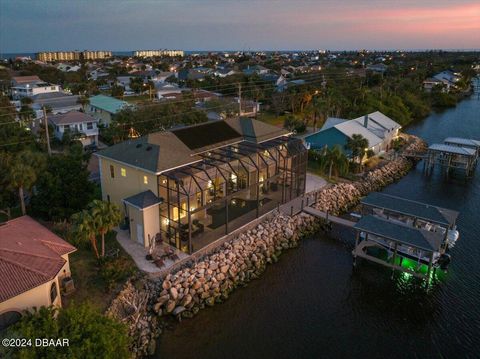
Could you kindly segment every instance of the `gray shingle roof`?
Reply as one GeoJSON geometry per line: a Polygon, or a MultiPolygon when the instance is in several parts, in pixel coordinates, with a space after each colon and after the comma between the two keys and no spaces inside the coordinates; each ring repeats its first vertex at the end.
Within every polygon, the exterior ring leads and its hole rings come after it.
{"type": "Polygon", "coordinates": [[[63,124],[72,124],[90,122],[97,122],[97,120],[90,116],[82,112],[78,111],[72,111],[62,114],[52,115],[48,117],[48,120],[56,125],[63,124]]]}
{"type": "MultiPolygon", "coordinates": [[[[283,129],[254,120],[253,119],[241,119],[229,119],[224,122],[240,135],[220,142],[210,143],[206,146],[198,148],[189,148],[180,138],[175,135],[175,131],[156,132],[140,138],[130,140],[114,145],[96,153],[97,157],[111,159],[131,166],[143,169],[152,173],[158,173],[185,165],[200,161],[202,158],[196,154],[217,147],[221,147],[244,140],[255,142],[263,142],[289,133],[283,129]]],[[[194,128],[198,126],[209,126],[213,122],[206,122],[206,123],[189,127],[194,128]]],[[[185,127],[182,131],[189,128],[185,127]]]]}
{"type": "Polygon", "coordinates": [[[163,202],[163,199],[156,196],[151,190],[146,190],[148,191],[145,191],[129,197],[123,200],[123,201],[128,203],[140,209],[144,209],[163,202]]]}

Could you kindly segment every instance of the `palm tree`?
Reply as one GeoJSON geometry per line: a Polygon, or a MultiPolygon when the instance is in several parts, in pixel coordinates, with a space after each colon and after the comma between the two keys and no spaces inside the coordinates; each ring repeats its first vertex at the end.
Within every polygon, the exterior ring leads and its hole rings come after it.
{"type": "Polygon", "coordinates": [[[362,135],[358,134],[353,134],[351,138],[348,138],[346,144],[345,143],[345,148],[351,151],[353,161],[354,160],[358,158],[360,164],[367,148],[369,147],[369,144],[368,139],[364,138],[362,135]]]}
{"type": "Polygon", "coordinates": [[[84,95],[78,97],[77,102],[79,104],[82,106],[82,109],[85,113],[85,108],[90,102],[90,101],[88,97],[84,95]]]}
{"type": "Polygon", "coordinates": [[[44,155],[40,153],[35,153],[28,150],[17,153],[8,170],[7,178],[10,185],[13,189],[17,188],[21,206],[22,214],[25,215],[26,211],[24,199],[24,191],[32,188],[37,179],[37,174],[41,172],[46,165],[46,160],[44,155]]]}
{"type": "Polygon", "coordinates": [[[335,173],[339,174],[344,173],[348,170],[348,159],[342,151],[341,147],[337,145],[330,149],[326,147],[323,153],[323,161],[324,165],[328,166],[328,178],[330,179],[332,175],[333,170],[335,169],[335,173]]]}
{"type": "Polygon", "coordinates": [[[96,230],[101,236],[102,241],[101,256],[103,257],[105,254],[105,235],[111,230],[115,227],[121,222],[122,216],[120,211],[117,206],[109,202],[98,200],[93,200],[89,205],[90,213],[94,218],[96,225],[96,230]]]}
{"type": "Polygon", "coordinates": [[[96,257],[99,258],[99,255],[97,247],[96,236],[97,231],[96,228],[96,223],[95,219],[89,211],[83,209],[83,211],[76,213],[72,215],[71,220],[74,226],[75,234],[84,240],[88,240],[91,244],[96,257]]]}

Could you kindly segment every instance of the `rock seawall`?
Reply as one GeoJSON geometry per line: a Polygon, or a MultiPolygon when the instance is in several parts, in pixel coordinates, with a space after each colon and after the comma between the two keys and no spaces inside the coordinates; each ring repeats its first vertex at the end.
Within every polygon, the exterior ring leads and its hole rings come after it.
{"type": "MultiPolygon", "coordinates": [[[[337,215],[358,204],[361,197],[366,195],[371,192],[377,191],[398,180],[404,176],[409,172],[413,165],[412,161],[408,159],[405,155],[400,154],[397,158],[388,162],[384,165],[367,173],[364,177],[355,182],[349,183],[342,183],[319,190],[316,195],[317,203],[313,206],[322,211],[331,213],[337,215]]],[[[407,154],[417,154],[425,152],[427,147],[425,142],[419,138],[414,136],[409,136],[410,143],[403,149],[402,153],[407,154]]]]}
{"type": "MultiPolygon", "coordinates": [[[[267,264],[276,262],[284,249],[296,247],[302,237],[316,231],[321,223],[312,216],[302,213],[292,217],[277,212],[252,229],[240,234],[197,262],[166,276],[163,280],[144,279],[128,282],[112,304],[107,313],[127,324],[132,341],[132,356],[137,358],[154,353],[156,340],[162,329],[162,316],[174,316],[179,319],[192,317],[204,308],[225,301],[234,289],[245,284],[261,275],[265,269],[267,264]]],[[[412,162],[405,157],[401,156],[370,172],[358,181],[351,183],[341,183],[318,191],[316,195],[318,201],[314,206],[318,209],[334,214],[339,214],[358,204],[361,197],[372,191],[378,190],[404,176],[412,168],[412,162]]],[[[412,136],[403,153],[422,153],[426,147],[423,141],[412,136]]]]}

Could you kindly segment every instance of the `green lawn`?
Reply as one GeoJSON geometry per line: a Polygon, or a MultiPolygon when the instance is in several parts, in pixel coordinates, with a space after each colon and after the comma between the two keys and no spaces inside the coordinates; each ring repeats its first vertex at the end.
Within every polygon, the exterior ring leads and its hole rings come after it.
{"type": "MultiPolygon", "coordinates": [[[[79,303],[86,301],[90,302],[102,312],[106,309],[115,295],[122,287],[128,278],[138,272],[136,265],[128,254],[124,251],[116,240],[116,232],[111,232],[106,238],[106,251],[113,249],[119,249],[119,253],[118,258],[111,259],[101,264],[95,257],[90,245],[82,246],[74,253],[70,255],[70,266],[75,287],[75,291],[63,301],[66,307],[72,302],[79,303]]],[[[100,252],[100,239],[98,242],[100,252]]]]}
{"type": "Polygon", "coordinates": [[[150,101],[150,98],[148,94],[142,94],[140,95],[129,96],[125,96],[124,95],[123,100],[129,103],[137,103],[141,102],[150,101]]]}

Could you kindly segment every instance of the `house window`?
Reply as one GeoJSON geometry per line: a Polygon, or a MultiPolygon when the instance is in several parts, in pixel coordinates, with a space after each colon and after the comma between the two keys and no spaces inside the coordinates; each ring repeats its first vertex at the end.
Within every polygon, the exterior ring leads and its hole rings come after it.
{"type": "Polygon", "coordinates": [[[52,85],[51,90],[55,91],[57,89],[55,88],[57,87],[53,86],[52,85]]]}
{"type": "Polygon", "coordinates": [[[0,332],[4,330],[10,326],[18,322],[21,318],[21,314],[17,311],[7,311],[9,312],[2,313],[0,316],[0,332]]]}
{"type": "Polygon", "coordinates": [[[58,295],[57,289],[56,282],[53,282],[50,289],[50,297],[51,303],[52,305],[55,301],[58,295]]]}
{"type": "Polygon", "coordinates": [[[81,132],[83,129],[83,124],[79,124],[79,128],[81,132]]]}
{"type": "Polygon", "coordinates": [[[143,176],[143,180],[144,184],[148,184],[148,177],[147,176],[143,176]]]}
{"type": "Polygon", "coordinates": [[[110,165],[110,172],[111,178],[114,178],[115,177],[114,166],[112,165],[110,165]]]}
{"type": "Polygon", "coordinates": [[[122,177],[126,177],[126,169],[125,168],[121,168],[121,175],[122,177]]]}
{"type": "Polygon", "coordinates": [[[87,122],[87,130],[89,130],[93,129],[93,123],[91,122],[87,122]]]}
{"type": "Polygon", "coordinates": [[[66,131],[70,130],[70,125],[64,125],[64,131],[66,131]]]}

